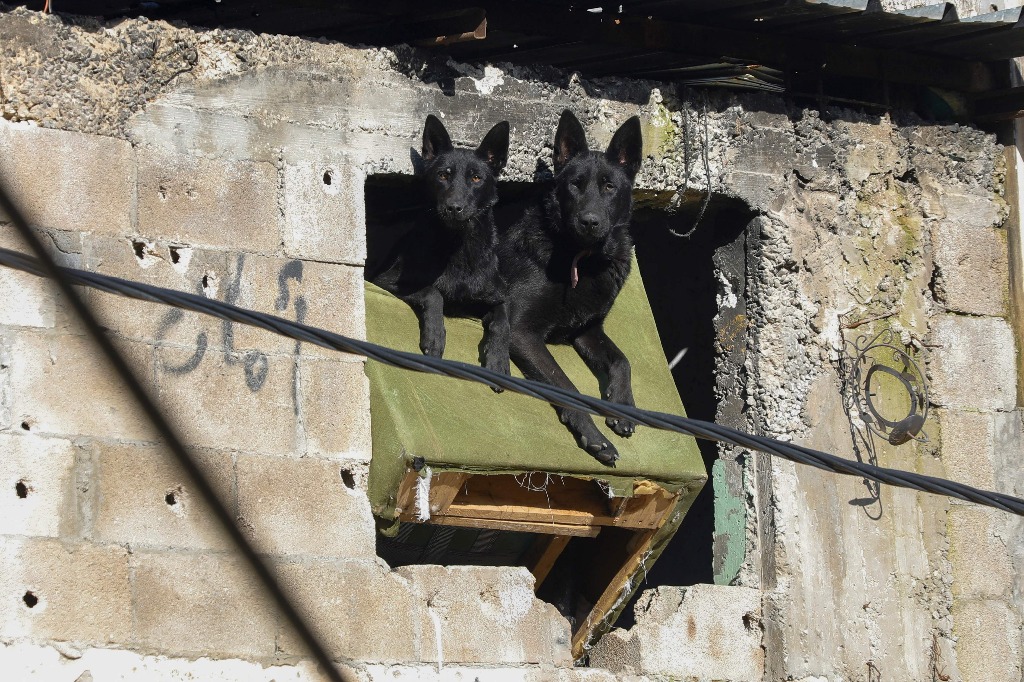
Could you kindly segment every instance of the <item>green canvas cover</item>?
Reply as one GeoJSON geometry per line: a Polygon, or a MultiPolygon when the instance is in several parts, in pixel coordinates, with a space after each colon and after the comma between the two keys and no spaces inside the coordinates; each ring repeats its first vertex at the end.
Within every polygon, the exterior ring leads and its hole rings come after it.
{"type": "MultiPolygon", "coordinates": [[[[369,478],[370,502],[384,529],[393,523],[397,490],[413,457],[422,457],[435,474],[446,470],[483,474],[504,474],[536,471],[607,482],[615,496],[630,497],[636,480],[653,480],[671,491],[686,489],[679,506],[687,509],[706,479],[706,472],[694,438],[641,426],[631,438],[617,437],[599,417],[596,423],[620,451],[616,468],[605,467],[578,447],[549,404],[509,392],[496,394],[483,384],[397,369],[370,360],[366,366],[371,392],[372,456],[369,478]]],[[[636,402],[639,407],[682,415],[684,410],[670,374],[636,262],[607,319],[604,329],[630,360],[636,402]]],[[[365,289],[367,340],[399,350],[418,352],[419,328],[416,316],[407,304],[368,282],[365,289]]],[[[479,320],[447,318],[445,358],[478,365],[482,328],[479,320]]],[[[550,346],[555,358],[581,392],[600,396],[598,381],[570,346],[550,346]]]]}

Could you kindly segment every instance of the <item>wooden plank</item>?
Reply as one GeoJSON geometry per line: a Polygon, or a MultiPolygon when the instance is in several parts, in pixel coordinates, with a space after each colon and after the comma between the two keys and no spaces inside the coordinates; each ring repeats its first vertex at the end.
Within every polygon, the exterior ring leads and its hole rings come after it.
{"type": "Polygon", "coordinates": [[[433,476],[429,497],[430,501],[432,514],[443,514],[471,476],[470,474],[459,472],[444,472],[433,476]]]}
{"type": "Polygon", "coordinates": [[[535,591],[539,589],[550,572],[558,558],[564,550],[570,540],[570,536],[564,535],[549,535],[537,539],[523,557],[524,564],[535,577],[535,591]]]}
{"type": "MultiPolygon", "coordinates": [[[[442,472],[433,475],[429,495],[432,523],[441,517],[489,521],[496,530],[518,524],[581,528],[609,526],[642,529],[655,529],[661,526],[678,497],[651,481],[640,481],[635,485],[634,496],[629,498],[608,498],[595,482],[569,477],[526,478],[509,475],[473,475],[457,472],[442,472]]],[[[400,484],[396,506],[399,520],[417,522],[416,487],[419,475],[410,470],[400,484]]],[[[574,535],[597,535],[592,533],[575,532],[574,535]]]]}
{"type": "MultiPolygon", "coordinates": [[[[431,515],[443,513],[471,475],[466,473],[458,472],[443,472],[432,475],[429,496],[428,495],[431,515]]],[[[399,486],[396,508],[400,519],[404,521],[415,521],[417,514],[415,495],[417,482],[420,478],[417,472],[409,470],[399,486]]]]}
{"type": "Polygon", "coordinates": [[[668,517],[668,513],[674,506],[678,498],[678,493],[672,494],[660,486],[650,481],[639,481],[634,486],[634,495],[629,498],[625,498],[617,511],[615,525],[632,528],[660,528],[668,517]]]}
{"type": "Polygon", "coordinates": [[[583,537],[596,537],[602,529],[597,526],[586,526],[552,523],[512,521],[449,516],[435,516],[430,519],[430,524],[475,528],[493,529],[507,531],[583,537]]]}
{"type": "Polygon", "coordinates": [[[656,531],[639,532],[629,545],[629,554],[594,605],[581,626],[573,636],[572,643],[572,656],[575,661],[581,659],[585,653],[584,647],[590,636],[616,604],[629,584],[632,577],[641,567],[656,531]]]}
{"type": "Polygon", "coordinates": [[[671,506],[674,496],[655,484],[647,484],[650,494],[636,495],[620,505],[617,514],[608,508],[608,499],[593,482],[565,477],[548,481],[543,489],[511,476],[476,476],[471,485],[462,488],[443,514],[451,516],[536,523],[553,523],[575,525],[620,526],[630,528],[658,528],[664,514],[671,506]]]}

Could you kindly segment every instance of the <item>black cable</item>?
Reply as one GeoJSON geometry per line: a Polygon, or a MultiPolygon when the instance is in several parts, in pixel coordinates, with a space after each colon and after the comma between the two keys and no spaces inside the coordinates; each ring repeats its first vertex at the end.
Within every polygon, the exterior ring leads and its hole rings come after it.
{"type": "MultiPolygon", "coordinates": [[[[547,384],[496,373],[479,366],[391,349],[271,315],[257,312],[200,296],[103,275],[61,267],[60,272],[72,282],[127,297],[166,304],[265,329],[284,336],[326,348],[361,355],[392,366],[428,373],[445,375],[495,386],[536,398],[552,404],[607,417],[624,418],[643,425],[756,450],[831,472],[862,477],[882,483],[966,500],[1024,516],[1024,500],[1004,494],[986,491],[941,478],[881,467],[846,459],[801,446],[747,433],[721,425],[669,414],[644,410],[595,398],[547,384]]],[[[42,276],[45,272],[34,259],[7,249],[0,249],[0,264],[42,276]]]]}
{"type": "Polygon", "coordinates": [[[78,272],[58,267],[30,228],[26,220],[9,198],[4,186],[0,182],[0,210],[6,213],[34,253],[38,256],[38,260],[13,251],[2,249],[11,264],[18,262],[26,272],[55,279],[58,286],[110,363],[128,386],[132,394],[156,428],[167,447],[174,453],[204,499],[284,614],[289,620],[328,678],[334,682],[349,682],[352,677],[339,670],[331,660],[325,648],[292,604],[270,569],[243,533],[232,515],[219,499],[202,469],[184,446],[175,429],[161,413],[87,307],[71,286],[72,281],[81,283],[77,276],[78,272]]]}

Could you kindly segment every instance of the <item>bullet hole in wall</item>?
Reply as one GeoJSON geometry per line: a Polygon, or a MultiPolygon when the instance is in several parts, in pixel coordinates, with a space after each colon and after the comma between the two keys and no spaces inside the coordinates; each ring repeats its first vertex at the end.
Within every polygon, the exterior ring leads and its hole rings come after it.
{"type": "Polygon", "coordinates": [[[26,420],[26,421],[21,422],[21,428],[26,431],[31,431],[31,426],[32,426],[30,422],[26,420]]]}
{"type": "Polygon", "coordinates": [[[178,504],[178,499],[176,491],[171,491],[166,494],[164,499],[167,505],[174,506],[178,504]]]}
{"type": "Polygon", "coordinates": [[[351,471],[345,469],[341,469],[341,475],[343,482],[347,488],[351,489],[355,489],[356,484],[355,479],[351,471]]]}
{"type": "Polygon", "coordinates": [[[179,264],[181,256],[180,252],[178,248],[173,246],[169,247],[169,251],[172,264],[179,264]]]}
{"type": "Polygon", "coordinates": [[[334,172],[329,169],[324,171],[322,178],[324,186],[329,186],[333,184],[334,176],[334,172]]]}
{"type": "Polygon", "coordinates": [[[15,486],[16,493],[19,498],[23,499],[27,498],[29,492],[29,488],[23,480],[19,480],[15,486]]]}
{"type": "Polygon", "coordinates": [[[31,591],[26,591],[23,597],[23,601],[28,608],[33,608],[37,605],[38,601],[38,597],[31,591]]]}

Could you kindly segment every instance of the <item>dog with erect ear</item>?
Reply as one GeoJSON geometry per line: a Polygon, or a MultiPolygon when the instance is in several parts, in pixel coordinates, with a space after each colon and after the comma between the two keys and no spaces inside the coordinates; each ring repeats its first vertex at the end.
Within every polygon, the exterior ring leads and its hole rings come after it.
{"type": "Polygon", "coordinates": [[[507,162],[509,143],[509,124],[505,120],[493,126],[475,150],[455,148],[445,127],[437,117],[428,114],[423,131],[422,156],[423,166],[418,178],[427,197],[428,208],[413,218],[408,230],[382,262],[367,272],[367,279],[408,303],[418,317],[420,328],[420,350],[427,355],[442,357],[445,346],[444,314],[481,318],[484,325],[483,366],[508,375],[508,321],[505,308],[506,288],[499,271],[498,244],[493,208],[498,199],[497,178],[507,162]]]}
{"type": "MultiPolygon", "coordinates": [[[[643,159],[641,125],[635,115],[622,124],[603,153],[590,150],[581,123],[568,109],[561,114],[554,141],[554,177],[546,191],[509,226],[501,238],[501,273],[508,286],[507,309],[510,328],[509,348],[512,360],[528,378],[575,390],[545,344],[571,344],[594,374],[600,378],[605,399],[633,406],[629,361],[603,331],[603,323],[630,271],[633,242],[630,230],[633,184],[643,159]]],[[[590,415],[557,406],[556,412],[583,449],[606,465],[613,466],[619,455],[614,445],[598,429],[590,415]]],[[[628,420],[608,418],[605,423],[620,437],[630,437],[636,425],[628,420]]]]}

